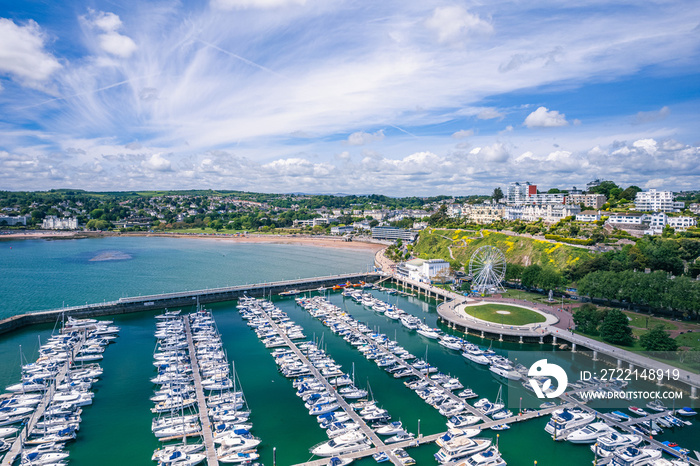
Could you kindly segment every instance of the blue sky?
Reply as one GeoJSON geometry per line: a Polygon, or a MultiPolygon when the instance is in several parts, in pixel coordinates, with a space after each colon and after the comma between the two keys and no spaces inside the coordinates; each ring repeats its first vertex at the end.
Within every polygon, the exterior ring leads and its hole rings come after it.
{"type": "Polygon", "coordinates": [[[691,1],[582,1],[571,7],[558,1],[426,2],[384,0],[380,2],[330,0],[84,1],[20,1],[0,3],[0,190],[75,188],[94,190],[179,189],[235,189],[272,192],[377,193],[392,195],[478,194],[517,180],[528,180],[546,188],[580,186],[594,178],[612,179],[622,185],[679,190],[700,188],[700,3],[691,1]]]}

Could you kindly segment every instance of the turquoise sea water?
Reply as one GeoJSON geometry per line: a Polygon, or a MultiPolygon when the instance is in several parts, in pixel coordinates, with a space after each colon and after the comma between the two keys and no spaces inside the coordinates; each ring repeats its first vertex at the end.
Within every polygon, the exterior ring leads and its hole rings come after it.
{"type": "MultiPolygon", "coordinates": [[[[186,289],[363,270],[372,260],[372,253],[285,245],[229,245],[192,240],[129,237],[128,247],[119,239],[21,243],[19,248],[25,261],[13,261],[14,277],[7,273],[3,263],[1,291],[18,308],[29,310],[56,306],[54,294],[72,296],[62,288],[71,286],[74,294],[84,293],[72,303],[177,289],[158,290],[160,271],[169,270],[169,282],[186,289]],[[112,281],[96,276],[93,257],[106,251],[120,251],[133,257],[97,265],[112,281]],[[55,272],[45,271],[32,260],[48,263],[55,272]],[[6,277],[15,284],[26,283],[24,290],[7,286],[6,277]],[[36,277],[53,277],[49,285],[39,282],[36,277]],[[200,248],[208,260],[197,261],[200,248]],[[54,275],[59,268],[69,272],[54,275]],[[218,247],[228,248],[222,255],[218,247]]],[[[70,465],[149,465],[152,451],[159,445],[150,430],[152,385],[155,311],[114,317],[115,323],[122,328],[118,342],[108,347],[103,361],[104,375],[97,385],[93,406],[84,408],[78,440],[70,446],[70,465]]],[[[272,465],[272,449],[276,448],[278,465],[294,464],[310,459],[309,448],[327,438],[296,396],[289,380],[280,375],[268,351],[247,326],[232,302],[211,305],[228,357],[235,365],[252,413],[254,433],[264,440],[259,449],[264,464],[272,465]]],[[[370,385],[377,401],[410,430],[427,434],[445,431],[444,418],[396,379],[363,357],[356,349],[331,332],[289,298],[275,298],[276,303],[304,328],[307,338],[321,340],[329,354],[349,372],[354,362],[358,386],[370,385]]],[[[395,339],[414,354],[425,357],[444,372],[451,373],[482,396],[495,399],[500,383],[490,372],[464,360],[462,356],[408,330],[400,324],[333,293],[328,298],[355,317],[395,339]]],[[[502,453],[510,466],[531,465],[589,465],[593,457],[588,447],[553,441],[543,430],[549,417],[515,425],[498,438],[502,453]]],[[[28,360],[36,358],[39,337],[44,339],[51,333],[53,325],[43,325],[0,336],[0,387],[19,380],[19,344],[28,360]]],[[[591,369],[593,362],[586,356],[535,345],[493,342],[493,348],[499,352],[533,350],[533,357],[543,357],[574,370],[591,369]]],[[[391,296],[377,290],[372,293],[437,326],[435,303],[416,298],[391,296]]],[[[691,448],[700,449],[700,430],[696,426],[665,433],[660,440],[672,440],[691,448]]],[[[432,444],[408,451],[422,465],[436,464],[432,456],[438,449],[432,444]]],[[[0,243],[3,262],[7,256],[6,243],[0,243]]],[[[487,347],[491,342],[469,337],[473,341],[487,347]]],[[[354,463],[361,465],[375,464],[370,458],[354,463]]],[[[494,431],[483,434],[495,438],[494,431]]]]}
{"type": "Polygon", "coordinates": [[[177,291],[194,290],[224,286],[364,271],[373,266],[373,252],[365,250],[339,249],[288,244],[254,244],[212,239],[117,237],[70,240],[0,241],[0,295],[2,299],[0,318],[29,311],[113,300],[123,297],[177,291]]]}

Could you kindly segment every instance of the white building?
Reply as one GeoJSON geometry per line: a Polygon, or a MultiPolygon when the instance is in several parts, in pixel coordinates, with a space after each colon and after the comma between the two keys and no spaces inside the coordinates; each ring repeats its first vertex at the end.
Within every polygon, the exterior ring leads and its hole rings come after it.
{"type": "Polygon", "coordinates": [[[362,221],[360,222],[354,222],[352,226],[356,230],[371,230],[370,222],[366,221],[362,221]]]}
{"type": "Polygon", "coordinates": [[[641,213],[620,213],[616,214],[611,214],[606,223],[615,226],[621,225],[622,226],[628,226],[633,225],[640,226],[646,221],[648,221],[649,216],[645,214],[641,213]]]}
{"type": "Polygon", "coordinates": [[[566,199],[566,204],[584,204],[585,207],[589,207],[595,209],[600,209],[607,201],[605,195],[601,194],[570,194],[566,199]]]}
{"type": "Polygon", "coordinates": [[[506,199],[508,205],[521,205],[527,203],[527,199],[529,195],[537,194],[537,187],[526,181],[527,182],[511,182],[507,188],[506,199]]]}
{"type": "Polygon", "coordinates": [[[326,218],[320,217],[312,219],[304,220],[300,220],[298,219],[293,221],[293,226],[297,227],[301,226],[302,227],[309,227],[307,226],[313,227],[321,225],[328,225],[330,221],[326,218]]]}
{"type": "Polygon", "coordinates": [[[560,204],[564,204],[566,201],[566,194],[558,193],[549,193],[539,194],[535,193],[528,196],[525,202],[530,205],[560,204]]]}
{"type": "Polygon", "coordinates": [[[547,223],[555,223],[569,216],[577,216],[580,212],[580,207],[575,205],[553,204],[535,205],[513,206],[506,207],[503,218],[507,220],[520,220],[529,222],[533,222],[541,219],[547,223]]]}
{"type": "Polygon", "coordinates": [[[602,216],[600,211],[587,210],[581,212],[576,215],[576,220],[583,222],[594,222],[600,220],[602,216]]]}
{"type": "Polygon", "coordinates": [[[334,235],[342,235],[347,233],[351,233],[354,231],[354,227],[351,225],[347,226],[332,226],[331,229],[331,234],[334,235]]]}
{"type": "Polygon", "coordinates": [[[674,196],[672,192],[668,191],[658,191],[655,189],[651,189],[648,191],[641,191],[636,194],[635,203],[635,209],[639,211],[668,212],[677,212],[685,208],[685,204],[682,202],[674,202],[674,196]]]}
{"type": "Polygon", "coordinates": [[[26,227],[27,216],[0,216],[0,226],[7,225],[5,226],[25,225],[26,227]]]}
{"type": "Polygon", "coordinates": [[[501,219],[504,216],[505,208],[502,204],[485,204],[464,205],[463,217],[471,223],[482,224],[488,224],[501,219]]]}
{"type": "Polygon", "coordinates": [[[419,233],[408,230],[399,228],[385,226],[379,226],[371,228],[371,233],[373,238],[378,239],[395,240],[400,239],[403,241],[414,242],[419,233]]]}
{"type": "Polygon", "coordinates": [[[421,259],[414,259],[401,264],[397,268],[397,275],[405,277],[416,281],[428,283],[437,282],[444,282],[448,280],[450,266],[447,261],[440,259],[431,259],[427,260],[421,259]]]}
{"type": "Polygon", "coordinates": [[[59,218],[55,216],[49,216],[44,218],[42,224],[42,229],[67,230],[73,230],[78,229],[78,220],[76,217],[66,218],[59,218]]]}
{"type": "Polygon", "coordinates": [[[693,217],[672,217],[668,216],[663,212],[658,212],[651,215],[648,215],[649,227],[645,232],[645,234],[661,234],[667,225],[679,231],[683,231],[690,227],[693,227],[697,225],[697,220],[693,217]]]}

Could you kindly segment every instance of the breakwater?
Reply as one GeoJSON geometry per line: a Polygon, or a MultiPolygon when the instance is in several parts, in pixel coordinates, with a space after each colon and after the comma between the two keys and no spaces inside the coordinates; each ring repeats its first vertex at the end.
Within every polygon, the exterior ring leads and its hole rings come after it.
{"type": "Polygon", "coordinates": [[[322,287],[328,288],[349,283],[356,284],[360,282],[373,283],[380,279],[381,275],[377,273],[358,273],[356,274],[345,274],[252,284],[179,292],[121,298],[117,300],[27,313],[10,317],[0,321],[0,334],[17,330],[30,325],[55,322],[60,318],[70,316],[81,318],[133,313],[164,308],[176,308],[194,306],[198,303],[205,304],[235,300],[244,296],[261,297],[297,290],[301,292],[315,290],[322,287]]]}

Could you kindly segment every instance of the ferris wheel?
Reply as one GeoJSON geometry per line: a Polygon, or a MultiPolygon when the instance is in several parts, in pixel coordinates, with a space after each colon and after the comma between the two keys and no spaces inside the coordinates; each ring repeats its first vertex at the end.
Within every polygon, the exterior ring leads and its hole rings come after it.
{"type": "Polygon", "coordinates": [[[472,290],[476,290],[481,293],[495,289],[504,290],[501,284],[505,277],[506,267],[506,258],[502,251],[493,246],[482,246],[472,254],[469,265],[469,272],[472,278],[472,290]]]}

